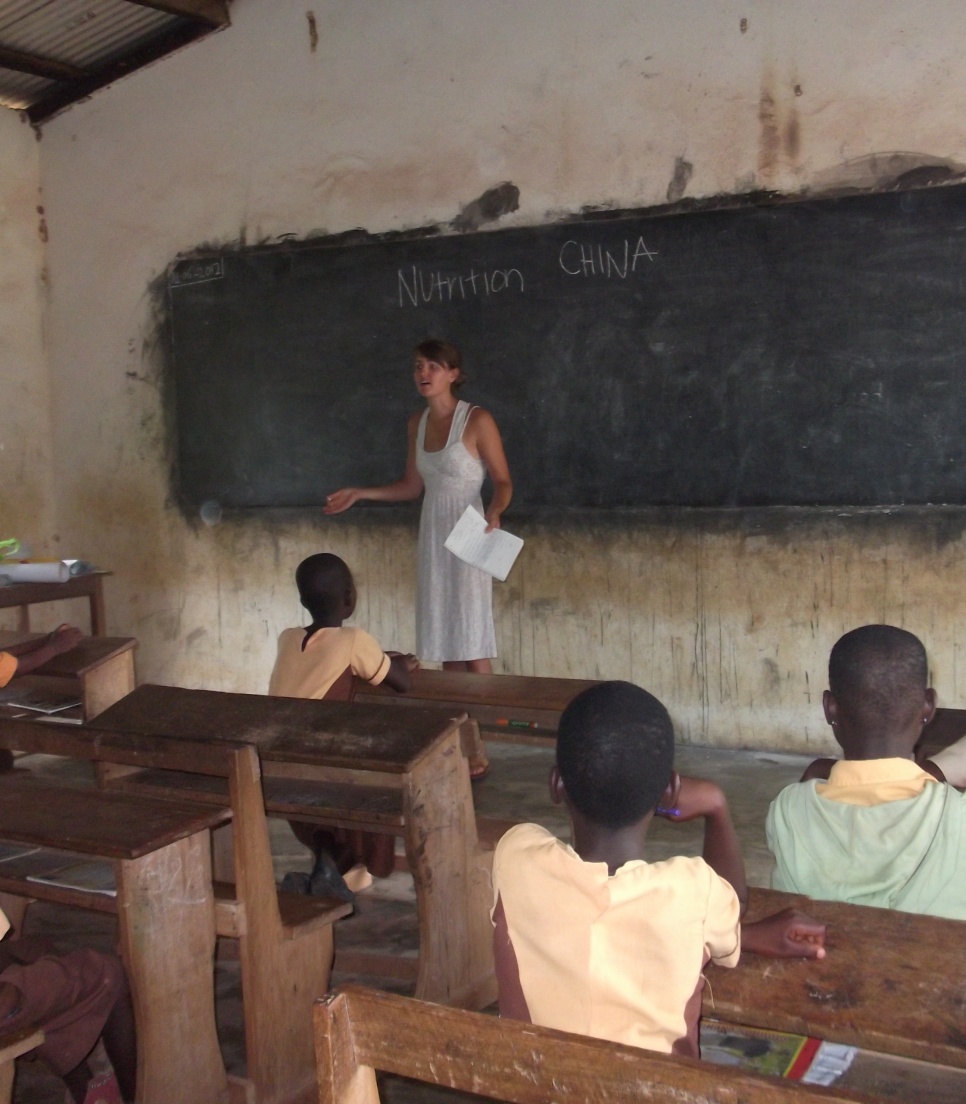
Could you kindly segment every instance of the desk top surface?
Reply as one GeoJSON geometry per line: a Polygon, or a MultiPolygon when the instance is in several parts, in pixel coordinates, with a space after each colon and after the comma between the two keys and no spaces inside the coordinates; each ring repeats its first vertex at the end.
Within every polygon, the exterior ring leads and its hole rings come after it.
{"type": "Polygon", "coordinates": [[[27,605],[37,602],[54,601],[79,595],[89,595],[100,586],[104,577],[113,574],[107,570],[97,569],[89,572],[71,576],[65,582],[26,582],[0,586],[0,607],[27,605]]]}
{"type": "Polygon", "coordinates": [[[744,953],[736,969],[712,969],[705,995],[705,1011],[729,1022],[806,1034],[890,1053],[966,1068],[966,966],[961,952],[966,934],[965,922],[888,910],[814,900],[797,895],[755,888],[750,890],[749,919],[759,919],[792,905],[828,925],[825,960],[780,959],[744,953]]]}
{"type": "MultiPolygon", "coordinates": [[[[412,689],[399,697],[431,701],[449,701],[475,705],[490,705],[511,708],[518,706],[561,712],[575,695],[597,684],[594,680],[586,680],[515,675],[491,675],[454,671],[419,670],[414,672],[412,689]]],[[[369,698],[377,696],[397,696],[389,687],[360,687],[359,695],[369,698]]]]}
{"type": "Polygon", "coordinates": [[[263,760],[394,773],[407,773],[466,719],[465,712],[430,707],[401,710],[381,705],[354,704],[196,690],[145,684],[90,721],[86,728],[130,735],[184,737],[193,739],[241,741],[256,745],[263,760]]]}
{"type": "Polygon", "coordinates": [[[216,826],[230,819],[230,809],[192,803],[148,798],[116,792],[55,786],[19,772],[0,776],[0,839],[61,849],[102,858],[131,859],[140,857],[202,830],[216,826]]]}
{"type": "MultiPolygon", "coordinates": [[[[80,677],[118,655],[137,647],[137,638],[126,637],[86,636],[71,650],[55,657],[30,674],[60,677],[80,677]]],[[[25,640],[43,639],[47,633],[0,632],[0,650],[25,640]]]]}

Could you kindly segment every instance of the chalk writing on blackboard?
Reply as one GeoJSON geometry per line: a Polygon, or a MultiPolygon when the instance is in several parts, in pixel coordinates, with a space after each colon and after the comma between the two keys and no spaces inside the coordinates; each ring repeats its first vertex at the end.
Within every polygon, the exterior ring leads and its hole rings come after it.
{"type": "Polygon", "coordinates": [[[169,280],[169,287],[175,287],[222,279],[224,278],[224,262],[222,258],[199,261],[189,261],[176,266],[171,273],[169,280]]]}
{"type": "Polygon", "coordinates": [[[448,275],[439,271],[426,271],[413,264],[409,270],[397,269],[397,285],[400,308],[409,305],[414,307],[432,302],[445,303],[498,294],[507,291],[523,292],[525,285],[524,276],[518,268],[482,270],[471,268],[463,274],[448,275]]]}
{"type": "Polygon", "coordinates": [[[619,246],[613,251],[598,244],[583,244],[573,240],[566,241],[560,248],[559,265],[567,274],[575,276],[602,276],[608,278],[615,276],[625,280],[629,274],[637,273],[639,264],[643,267],[644,260],[652,262],[660,254],[647,248],[643,237],[639,237],[632,253],[629,240],[624,238],[622,250],[619,246]]]}

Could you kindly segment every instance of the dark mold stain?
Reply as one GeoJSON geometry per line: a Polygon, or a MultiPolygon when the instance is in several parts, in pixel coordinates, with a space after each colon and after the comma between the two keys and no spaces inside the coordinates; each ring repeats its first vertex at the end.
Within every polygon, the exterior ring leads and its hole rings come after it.
{"type": "Polygon", "coordinates": [[[788,120],[785,127],[784,142],[784,147],[789,159],[793,161],[797,160],[799,155],[801,142],[800,129],[800,121],[796,112],[793,112],[788,120]]]}
{"type": "Polygon", "coordinates": [[[310,52],[315,53],[317,49],[319,39],[315,14],[310,9],[306,14],[309,30],[310,52]]]}
{"type": "Polygon", "coordinates": [[[777,166],[780,144],[777,110],[775,100],[769,88],[765,85],[760,92],[758,115],[760,129],[759,140],[758,168],[761,173],[770,174],[777,166]]]}
{"type": "Polygon", "coordinates": [[[910,170],[901,174],[893,180],[889,186],[895,190],[902,190],[918,188],[959,181],[964,177],[963,169],[955,169],[948,164],[926,164],[910,170]]]}
{"type": "Polygon", "coordinates": [[[668,186],[666,196],[669,203],[674,203],[681,199],[693,174],[693,164],[679,155],[675,160],[674,172],[668,186]]]}
{"type": "Polygon", "coordinates": [[[466,205],[452,223],[452,228],[459,232],[473,231],[488,223],[495,221],[505,215],[519,210],[519,188],[509,182],[504,182],[499,185],[484,192],[480,197],[466,205]]]}

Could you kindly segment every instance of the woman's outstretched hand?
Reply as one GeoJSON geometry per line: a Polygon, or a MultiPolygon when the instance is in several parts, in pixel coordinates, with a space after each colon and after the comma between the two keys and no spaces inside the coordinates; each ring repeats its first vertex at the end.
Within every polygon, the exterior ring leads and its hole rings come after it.
{"type": "Polygon", "coordinates": [[[347,510],[357,502],[361,496],[359,489],[351,487],[338,490],[326,496],[324,514],[336,514],[347,510]]]}

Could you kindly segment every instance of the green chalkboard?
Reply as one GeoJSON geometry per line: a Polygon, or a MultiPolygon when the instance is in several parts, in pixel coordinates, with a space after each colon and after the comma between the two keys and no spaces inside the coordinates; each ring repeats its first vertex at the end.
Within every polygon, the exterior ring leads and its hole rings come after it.
{"type": "Polygon", "coordinates": [[[514,510],[658,506],[872,505],[966,502],[966,185],[655,217],[646,212],[479,233],[309,242],[194,256],[172,264],[168,279],[170,372],[175,400],[178,497],[187,508],[212,499],[227,507],[318,506],[335,487],[387,482],[403,471],[406,416],[421,405],[411,380],[411,346],[427,336],[449,337],[463,347],[470,379],[462,396],[491,409],[502,429],[516,489],[514,510]]]}

